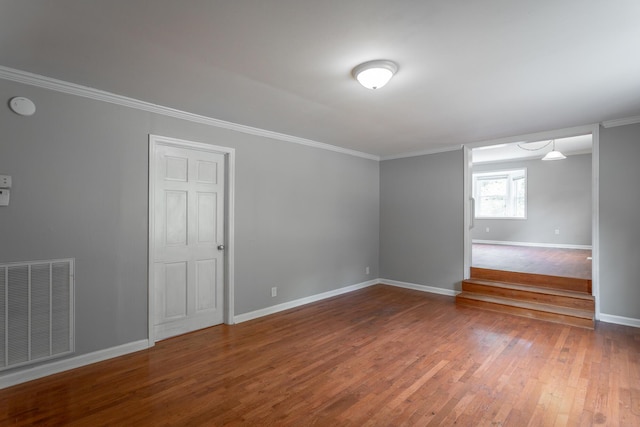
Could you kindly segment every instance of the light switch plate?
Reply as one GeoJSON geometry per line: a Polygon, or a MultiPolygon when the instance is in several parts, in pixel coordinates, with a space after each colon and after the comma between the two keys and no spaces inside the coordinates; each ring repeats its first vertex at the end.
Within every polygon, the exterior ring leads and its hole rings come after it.
{"type": "Polygon", "coordinates": [[[9,204],[10,194],[10,190],[5,188],[0,188],[0,206],[8,206],[9,204]]]}

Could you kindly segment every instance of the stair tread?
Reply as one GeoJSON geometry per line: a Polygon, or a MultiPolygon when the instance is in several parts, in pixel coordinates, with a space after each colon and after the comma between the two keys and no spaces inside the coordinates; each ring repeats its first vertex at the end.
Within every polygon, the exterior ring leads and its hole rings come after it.
{"type": "Polygon", "coordinates": [[[525,272],[521,271],[501,270],[486,268],[475,267],[471,267],[471,273],[475,272],[479,274],[490,274],[511,275],[515,275],[525,277],[539,277],[555,279],[559,279],[571,281],[582,282],[591,282],[593,279],[586,278],[567,276],[559,276],[546,274],[525,272]]]}
{"type": "Polygon", "coordinates": [[[477,279],[473,277],[464,281],[475,284],[490,286],[506,289],[525,291],[535,293],[559,296],[568,297],[586,300],[594,300],[593,296],[584,292],[558,289],[513,283],[483,279],[477,279]]]}
{"type": "Polygon", "coordinates": [[[585,293],[589,295],[592,293],[592,280],[587,278],[556,276],[532,273],[528,273],[515,271],[498,270],[483,268],[471,267],[471,279],[487,280],[542,287],[552,289],[577,291],[585,293]]]}
{"type": "Polygon", "coordinates": [[[536,302],[530,302],[502,297],[492,296],[474,293],[472,292],[462,292],[456,297],[470,299],[498,304],[511,306],[520,308],[559,314],[589,319],[593,319],[594,315],[593,311],[554,305],[536,302]]]}

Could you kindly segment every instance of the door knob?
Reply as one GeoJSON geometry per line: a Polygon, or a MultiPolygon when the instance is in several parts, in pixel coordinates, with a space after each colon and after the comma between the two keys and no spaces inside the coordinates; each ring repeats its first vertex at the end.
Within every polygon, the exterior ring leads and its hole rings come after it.
{"type": "Polygon", "coordinates": [[[220,250],[224,250],[225,248],[225,246],[221,244],[222,245],[218,245],[217,249],[220,250]]]}

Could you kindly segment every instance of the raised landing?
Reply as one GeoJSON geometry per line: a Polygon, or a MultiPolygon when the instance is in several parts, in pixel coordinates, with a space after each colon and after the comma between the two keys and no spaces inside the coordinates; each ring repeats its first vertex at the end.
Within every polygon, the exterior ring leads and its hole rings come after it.
{"type": "Polygon", "coordinates": [[[462,282],[462,292],[456,296],[456,304],[474,307],[575,326],[594,329],[595,321],[595,301],[591,293],[591,280],[496,270],[476,268],[471,268],[471,278],[462,282]]]}

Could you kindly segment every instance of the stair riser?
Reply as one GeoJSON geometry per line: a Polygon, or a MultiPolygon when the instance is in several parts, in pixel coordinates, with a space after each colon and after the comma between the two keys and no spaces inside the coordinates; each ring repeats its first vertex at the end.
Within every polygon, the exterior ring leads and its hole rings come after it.
{"type": "Polygon", "coordinates": [[[515,315],[522,317],[530,318],[558,323],[590,329],[594,329],[594,323],[593,319],[576,317],[553,313],[539,311],[517,307],[482,301],[473,300],[458,296],[456,299],[457,304],[472,307],[503,313],[515,315]]]}
{"type": "Polygon", "coordinates": [[[471,277],[484,280],[489,280],[551,288],[552,289],[576,291],[591,294],[592,289],[591,280],[585,279],[562,277],[532,274],[479,268],[471,268],[471,277]]]}
{"type": "Polygon", "coordinates": [[[536,302],[572,308],[595,311],[595,304],[593,299],[588,300],[584,299],[578,299],[567,296],[560,296],[527,291],[501,288],[488,285],[474,283],[463,280],[462,286],[462,290],[479,294],[495,296],[531,302],[536,302]]]}

